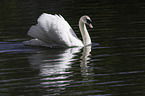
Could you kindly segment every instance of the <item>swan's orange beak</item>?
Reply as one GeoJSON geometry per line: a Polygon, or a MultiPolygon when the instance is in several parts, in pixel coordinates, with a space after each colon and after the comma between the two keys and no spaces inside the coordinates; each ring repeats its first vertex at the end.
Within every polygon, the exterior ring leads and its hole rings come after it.
{"type": "Polygon", "coordinates": [[[90,24],[88,24],[90,28],[93,28],[93,26],[90,22],[90,24]]]}

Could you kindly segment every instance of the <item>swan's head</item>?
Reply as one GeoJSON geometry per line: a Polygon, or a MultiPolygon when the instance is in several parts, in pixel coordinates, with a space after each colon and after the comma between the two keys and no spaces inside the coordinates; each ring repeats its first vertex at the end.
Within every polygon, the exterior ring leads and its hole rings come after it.
{"type": "Polygon", "coordinates": [[[85,16],[87,15],[83,16],[80,18],[80,21],[86,24],[91,28],[93,28],[92,23],[91,25],[92,21],[89,16],[85,16]]]}

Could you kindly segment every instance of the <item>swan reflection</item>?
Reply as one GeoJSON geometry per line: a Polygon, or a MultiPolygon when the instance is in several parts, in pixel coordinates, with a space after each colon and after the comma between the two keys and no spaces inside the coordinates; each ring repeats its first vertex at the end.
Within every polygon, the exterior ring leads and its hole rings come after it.
{"type": "Polygon", "coordinates": [[[62,49],[58,49],[44,50],[46,51],[42,50],[38,51],[37,54],[33,54],[33,55],[29,57],[29,60],[33,68],[39,68],[40,70],[40,75],[42,76],[46,76],[54,74],[62,74],[68,69],[72,67],[70,65],[74,59],[72,58],[76,55],[74,54],[77,53],[81,51],[81,46],[80,48],[76,48],[62,49]]]}
{"type": "Polygon", "coordinates": [[[90,67],[89,69],[88,63],[90,63],[90,59],[92,59],[90,57],[91,53],[90,55],[91,50],[91,46],[87,46],[83,48],[83,50],[81,58],[81,64],[80,64],[82,76],[91,75],[92,74],[91,69],[90,67]]]}
{"type": "Polygon", "coordinates": [[[61,49],[56,49],[44,50],[40,50],[35,54],[29,57],[29,61],[31,65],[31,67],[35,69],[39,69],[40,70],[39,74],[41,78],[40,81],[44,88],[45,87],[52,87],[56,86],[60,87],[61,86],[65,86],[70,84],[71,80],[69,79],[68,78],[74,74],[68,69],[71,69],[71,64],[75,63],[74,62],[74,60],[78,60],[81,61],[81,66],[80,64],[82,75],[86,74],[87,76],[88,70],[83,70],[88,68],[87,64],[90,59],[89,57],[90,55],[91,49],[91,45],[90,47],[88,46],[89,47],[84,47],[83,49],[82,56],[80,56],[76,54],[80,54],[78,53],[82,51],[82,48],[81,47],[77,48],[61,49]],[[75,55],[76,57],[78,56],[82,59],[81,60],[77,59],[74,59],[75,55]]]}

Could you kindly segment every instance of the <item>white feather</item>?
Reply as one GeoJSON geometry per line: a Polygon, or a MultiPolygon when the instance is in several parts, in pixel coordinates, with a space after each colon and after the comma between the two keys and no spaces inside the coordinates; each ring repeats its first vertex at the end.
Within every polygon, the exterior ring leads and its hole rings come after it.
{"type": "Polygon", "coordinates": [[[33,37],[38,39],[34,39],[29,41],[25,41],[24,44],[27,45],[33,45],[54,47],[58,46],[61,47],[67,47],[80,46],[84,46],[84,45],[81,40],[77,37],[73,30],[65,19],[60,15],[58,16],[59,15],[54,15],[44,13],[38,18],[37,22],[39,23],[31,27],[29,31],[28,30],[28,35],[32,37],[33,37]]]}

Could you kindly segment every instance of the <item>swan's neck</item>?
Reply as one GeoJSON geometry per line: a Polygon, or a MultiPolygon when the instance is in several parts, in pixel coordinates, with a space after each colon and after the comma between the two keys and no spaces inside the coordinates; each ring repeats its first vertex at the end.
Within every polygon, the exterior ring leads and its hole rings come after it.
{"type": "Polygon", "coordinates": [[[91,40],[88,32],[86,27],[85,23],[80,20],[79,23],[79,27],[82,35],[84,46],[86,46],[90,44],[91,44],[91,40]]]}

